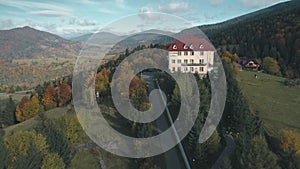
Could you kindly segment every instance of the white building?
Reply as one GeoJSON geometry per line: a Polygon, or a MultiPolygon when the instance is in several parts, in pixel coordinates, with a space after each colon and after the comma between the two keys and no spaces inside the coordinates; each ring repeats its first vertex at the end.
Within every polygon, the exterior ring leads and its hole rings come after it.
{"type": "Polygon", "coordinates": [[[202,76],[207,74],[211,69],[214,62],[214,57],[216,50],[212,44],[205,39],[202,38],[200,39],[190,34],[182,37],[169,45],[168,51],[169,69],[172,72],[195,73],[197,72],[198,74],[202,75],[202,76]]]}

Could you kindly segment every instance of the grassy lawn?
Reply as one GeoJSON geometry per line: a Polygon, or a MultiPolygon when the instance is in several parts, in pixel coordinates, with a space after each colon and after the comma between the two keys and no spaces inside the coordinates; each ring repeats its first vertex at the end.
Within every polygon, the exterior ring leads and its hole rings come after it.
{"type": "Polygon", "coordinates": [[[274,76],[266,74],[254,72],[242,71],[237,75],[237,79],[241,88],[243,93],[248,101],[251,109],[253,113],[258,113],[263,122],[264,127],[274,136],[278,136],[278,135],[282,129],[294,129],[300,132],[300,87],[289,87],[284,85],[284,78],[274,76]],[[258,74],[258,79],[254,78],[254,74],[258,74]]]}

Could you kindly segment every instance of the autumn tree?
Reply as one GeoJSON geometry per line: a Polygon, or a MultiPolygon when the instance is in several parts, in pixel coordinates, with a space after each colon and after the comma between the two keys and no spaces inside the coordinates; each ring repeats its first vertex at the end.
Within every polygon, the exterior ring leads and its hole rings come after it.
{"type": "Polygon", "coordinates": [[[102,95],[107,95],[109,93],[110,89],[110,85],[109,80],[110,70],[106,68],[104,68],[101,72],[97,73],[95,80],[95,90],[101,94],[102,95]]]}
{"type": "Polygon", "coordinates": [[[64,169],[65,167],[65,165],[63,161],[58,154],[52,153],[48,154],[43,158],[43,160],[42,164],[41,169],[64,169]]]}
{"type": "Polygon", "coordinates": [[[298,132],[291,130],[284,130],[281,134],[281,147],[283,151],[287,153],[291,153],[295,152],[295,153],[299,158],[300,160],[300,134],[298,132]]]}
{"type": "MultiPolygon", "coordinates": [[[[31,158],[31,156],[35,156],[32,154],[39,154],[43,155],[47,153],[48,151],[48,146],[47,146],[45,137],[43,135],[39,134],[33,130],[30,131],[18,131],[13,134],[12,135],[5,138],[5,144],[7,148],[9,153],[9,157],[11,158],[11,162],[10,164],[13,169],[16,164],[19,164],[16,162],[18,158],[18,157],[31,158]]],[[[23,160],[23,162],[25,161],[26,162],[28,160],[23,160]]]]}
{"type": "Polygon", "coordinates": [[[42,103],[44,106],[46,111],[47,110],[48,110],[56,107],[57,103],[57,96],[56,89],[53,85],[49,85],[45,90],[45,91],[42,98],[42,103]]]}
{"type": "Polygon", "coordinates": [[[70,101],[71,100],[72,92],[71,86],[67,85],[69,84],[63,83],[62,83],[58,91],[58,106],[60,107],[64,105],[70,101]]]}
{"type": "Polygon", "coordinates": [[[265,57],[263,60],[263,65],[262,65],[265,70],[266,71],[271,74],[280,76],[281,75],[280,68],[277,61],[274,58],[270,57],[265,57]]]}
{"type": "Polygon", "coordinates": [[[30,99],[28,96],[24,96],[21,101],[19,105],[16,107],[15,118],[16,116],[16,121],[21,122],[22,122],[31,118],[37,115],[42,109],[38,98],[38,94],[36,92],[30,99]]]}
{"type": "Polygon", "coordinates": [[[66,138],[69,142],[70,144],[74,146],[79,140],[78,140],[82,134],[83,130],[77,118],[66,118],[64,121],[64,131],[66,138]]]}
{"type": "Polygon", "coordinates": [[[239,72],[239,68],[237,62],[239,60],[239,56],[235,53],[235,54],[230,53],[229,51],[226,51],[222,53],[221,56],[222,60],[223,60],[229,64],[231,65],[229,66],[231,66],[234,73],[237,74],[239,72]]]}

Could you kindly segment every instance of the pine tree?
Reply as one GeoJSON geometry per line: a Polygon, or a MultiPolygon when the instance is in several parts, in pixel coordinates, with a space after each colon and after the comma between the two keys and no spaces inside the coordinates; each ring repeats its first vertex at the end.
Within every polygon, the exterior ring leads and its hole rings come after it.
{"type": "Polygon", "coordinates": [[[67,139],[63,132],[58,130],[50,120],[46,119],[46,117],[42,114],[40,114],[41,122],[37,125],[36,130],[39,134],[40,133],[45,136],[47,144],[48,146],[49,144],[49,151],[52,153],[56,153],[62,158],[64,162],[67,166],[69,165],[73,155],[70,144],[69,144],[67,139]]]}
{"type": "Polygon", "coordinates": [[[0,127],[10,126],[11,125],[15,124],[15,115],[14,115],[16,108],[15,102],[12,99],[12,97],[9,97],[9,99],[7,101],[3,112],[0,112],[0,127]]]}
{"type": "Polygon", "coordinates": [[[14,168],[17,169],[39,169],[41,168],[43,156],[42,156],[41,152],[38,152],[35,146],[31,145],[27,153],[28,154],[18,154],[17,159],[14,165],[14,168]]]}
{"type": "Polygon", "coordinates": [[[0,130],[0,169],[4,169],[8,168],[9,162],[10,161],[8,152],[4,143],[3,136],[4,136],[4,132],[1,128],[0,130]]]}
{"type": "Polygon", "coordinates": [[[263,136],[255,136],[249,143],[245,142],[240,146],[239,147],[238,155],[237,155],[240,167],[240,168],[247,169],[278,169],[280,168],[277,162],[277,158],[275,154],[268,148],[268,144],[263,136]]]}

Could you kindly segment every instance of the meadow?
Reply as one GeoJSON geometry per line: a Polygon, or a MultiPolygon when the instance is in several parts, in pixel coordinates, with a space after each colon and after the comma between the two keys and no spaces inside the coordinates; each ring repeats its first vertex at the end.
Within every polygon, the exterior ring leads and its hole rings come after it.
{"type": "Polygon", "coordinates": [[[296,130],[300,133],[300,86],[291,87],[284,85],[285,78],[270,75],[262,73],[254,72],[242,71],[238,73],[237,78],[240,87],[249,104],[250,108],[253,113],[257,113],[262,120],[262,123],[269,133],[277,137],[281,130],[286,129],[292,129],[296,130]],[[255,79],[255,73],[258,76],[255,79]]]}

